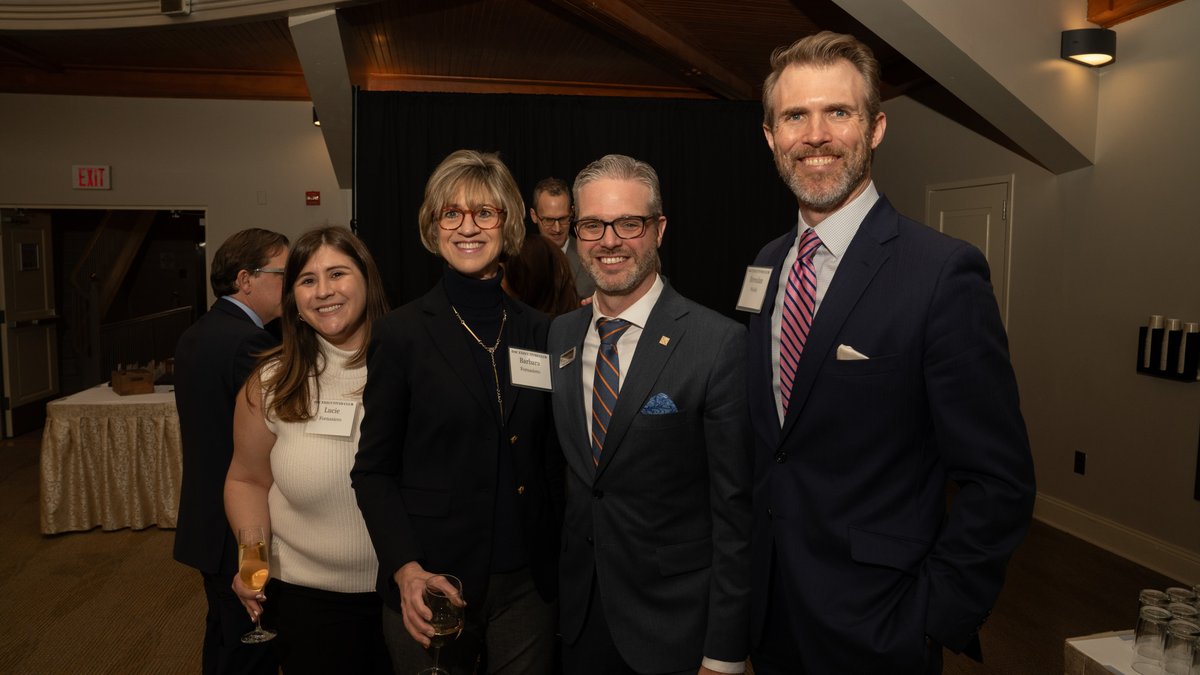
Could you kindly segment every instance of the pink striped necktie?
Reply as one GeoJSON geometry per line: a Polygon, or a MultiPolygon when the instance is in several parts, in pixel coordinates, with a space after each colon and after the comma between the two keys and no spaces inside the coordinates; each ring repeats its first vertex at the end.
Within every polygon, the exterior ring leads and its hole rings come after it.
{"type": "Polygon", "coordinates": [[[782,317],[780,339],[780,390],[784,412],[786,413],[798,366],[812,323],[815,310],[816,286],[816,276],[813,259],[815,253],[821,245],[820,239],[812,228],[807,228],[800,238],[797,258],[788,275],[782,317]]]}

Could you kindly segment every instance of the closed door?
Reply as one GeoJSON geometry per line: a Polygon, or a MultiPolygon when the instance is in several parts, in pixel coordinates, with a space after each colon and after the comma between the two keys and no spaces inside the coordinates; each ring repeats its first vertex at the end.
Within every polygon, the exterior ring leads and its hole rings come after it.
{"type": "Polygon", "coordinates": [[[931,188],[927,191],[927,207],[926,222],[945,234],[969,242],[985,254],[991,272],[991,280],[1002,317],[1006,323],[1007,317],[1008,225],[1009,221],[1008,204],[1010,185],[1007,181],[957,187],[931,188]]]}
{"type": "Polygon", "coordinates": [[[6,436],[23,433],[39,425],[41,416],[32,410],[34,404],[59,393],[57,365],[58,352],[55,297],[50,216],[49,212],[0,209],[0,279],[3,285],[0,334],[0,360],[2,364],[4,428],[6,436]]]}

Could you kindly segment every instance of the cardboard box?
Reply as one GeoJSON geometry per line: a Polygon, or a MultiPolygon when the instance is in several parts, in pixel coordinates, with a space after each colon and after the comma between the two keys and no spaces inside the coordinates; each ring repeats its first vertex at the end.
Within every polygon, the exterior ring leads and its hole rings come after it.
{"type": "Polygon", "coordinates": [[[112,371],[111,385],[114,392],[120,395],[130,395],[154,393],[154,375],[147,369],[130,369],[132,370],[112,371]]]}
{"type": "Polygon", "coordinates": [[[1064,644],[1064,674],[1069,675],[1138,675],[1132,668],[1133,649],[1132,651],[1133,631],[1125,630],[1067,639],[1064,644]]]}

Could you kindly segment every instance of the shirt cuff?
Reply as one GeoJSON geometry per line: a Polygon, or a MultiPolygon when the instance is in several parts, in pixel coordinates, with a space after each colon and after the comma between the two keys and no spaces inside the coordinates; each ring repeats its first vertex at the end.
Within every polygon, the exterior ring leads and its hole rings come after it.
{"type": "Polygon", "coordinates": [[[732,674],[740,674],[745,672],[746,661],[735,662],[721,661],[704,657],[702,660],[702,666],[716,672],[732,674]]]}

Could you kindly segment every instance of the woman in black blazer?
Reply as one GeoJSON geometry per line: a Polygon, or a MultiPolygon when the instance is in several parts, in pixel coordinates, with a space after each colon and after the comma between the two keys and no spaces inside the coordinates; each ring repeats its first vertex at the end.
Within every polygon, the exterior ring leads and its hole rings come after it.
{"type": "Polygon", "coordinates": [[[562,464],[546,392],[511,385],[508,348],[545,352],[550,319],[501,291],[500,254],[517,252],[524,237],[524,204],[512,175],[496,155],[461,149],[447,157],[430,176],[419,216],[422,243],[446,262],[441,280],[423,297],[384,316],[374,326],[369,350],[360,445],[350,478],[380,562],[378,588],[384,600],[384,630],[396,673],[408,674],[433,663],[425,650],[433,631],[422,595],[424,580],[434,574],[451,574],[461,578],[466,602],[466,626],[459,639],[441,649],[440,665],[454,673],[471,673],[485,649],[489,673],[546,673],[551,671],[555,630],[557,556],[562,500],[562,464]]]}

